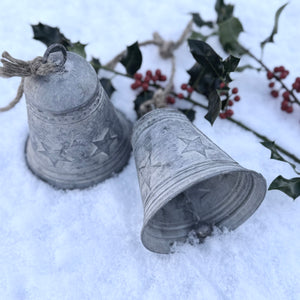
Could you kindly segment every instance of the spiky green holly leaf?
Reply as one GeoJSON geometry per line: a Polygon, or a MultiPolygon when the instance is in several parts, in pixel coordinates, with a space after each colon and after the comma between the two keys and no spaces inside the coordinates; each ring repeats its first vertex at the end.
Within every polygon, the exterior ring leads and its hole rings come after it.
{"type": "Polygon", "coordinates": [[[104,77],[100,79],[100,81],[103,87],[109,98],[111,98],[111,96],[116,89],[115,88],[112,84],[111,80],[108,78],[107,78],[104,77]]]}
{"type": "Polygon", "coordinates": [[[220,97],[216,90],[213,90],[209,93],[208,98],[208,112],[205,116],[206,119],[213,125],[214,122],[218,116],[220,112],[221,108],[221,102],[220,97]]]}
{"type": "Polygon", "coordinates": [[[206,72],[209,72],[215,76],[221,78],[224,70],[224,68],[221,57],[212,49],[212,47],[205,42],[204,41],[189,39],[188,42],[190,49],[190,51],[197,62],[205,68],[206,72]]]}
{"type": "Polygon", "coordinates": [[[31,26],[33,30],[34,36],[33,38],[40,41],[46,45],[47,47],[51,45],[52,44],[57,43],[61,44],[67,48],[72,45],[71,41],[64,36],[60,31],[58,27],[53,27],[46,25],[42,23],[38,23],[37,25],[31,25],[31,26]]]}
{"type": "Polygon", "coordinates": [[[217,23],[220,23],[232,17],[233,16],[234,6],[230,4],[225,4],[223,0],[217,0],[215,6],[215,10],[217,13],[217,23]]]}
{"type": "Polygon", "coordinates": [[[279,190],[283,192],[287,195],[295,200],[300,194],[300,177],[290,178],[292,179],[287,179],[281,176],[281,175],[276,178],[273,181],[270,185],[268,189],[271,190],[279,190]]]}
{"type": "Polygon", "coordinates": [[[238,41],[238,40],[240,33],[244,31],[241,23],[239,19],[235,17],[232,17],[220,23],[219,24],[219,39],[224,51],[231,53],[235,53],[240,55],[245,53],[246,51],[241,46],[238,41]]]}
{"type": "Polygon", "coordinates": [[[142,62],[142,54],[139,48],[138,42],[136,42],[130,46],[127,47],[127,49],[126,53],[122,59],[121,60],[122,65],[126,68],[127,73],[130,75],[134,75],[141,66],[142,62]]]}
{"type": "Polygon", "coordinates": [[[236,57],[232,55],[228,56],[224,61],[224,70],[227,74],[228,73],[235,71],[240,61],[240,58],[236,57]]]}
{"type": "Polygon", "coordinates": [[[101,64],[99,59],[92,57],[91,61],[90,62],[90,63],[93,67],[95,70],[97,74],[98,72],[101,68],[101,64]]]}
{"type": "Polygon", "coordinates": [[[180,111],[184,114],[185,114],[188,119],[192,122],[195,120],[196,111],[192,109],[179,109],[179,111],[180,111]]]}
{"type": "Polygon", "coordinates": [[[264,46],[268,43],[273,43],[274,41],[274,37],[278,32],[278,28],[279,18],[282,12],[287,5],[289,3],[287,3],[283,5],[276,11],[275,17],[274,24],[271,34],[265,40],[260,43],[261,48],[263,51],[264,46]]]}
{"type": "Polygon", "coordinates": [[[213,28],[213,22],[211,21],[204,21],[200,15],[199,13],[191,13],[192,15],[193,20],[194,24],[198,26],[198,27],[207,26],[210,28],[213,28]]]}
{"type": "Polygon", "coordinates": [[[82,44],[82,43],[78,41],[79,42],[73,43],[72,44],[72,45],[67,47],[67,50],[71,52],[75,53],[85,58],[86,58],[86,55],[85,48],[87,44],[82,44]]]}
{"type": "Polygon", "coordinates": [[[300,171],[299,173],[296,169],[296,165],[286,160],[279,152],[276,146],[274,141],[272,142],[268,142],[268,141],[266,142],[261,142],[262,145],[267,148],[271,151],[271,155],[270,158],[273,159],[281,161],[287,163],[293,168],[296,173],[300,175],[300,171]]]}

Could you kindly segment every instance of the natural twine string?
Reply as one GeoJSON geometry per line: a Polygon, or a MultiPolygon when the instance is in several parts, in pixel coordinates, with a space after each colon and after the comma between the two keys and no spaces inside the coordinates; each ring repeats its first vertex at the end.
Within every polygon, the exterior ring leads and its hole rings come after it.
{"type": "Polygon", "coordinates": [[[24,90],[24,78],[27,77],[36,75],[40,76],[44,76],[57,71],[59,66],[57,64],[48,61],[44,62],[44,58],[39,56],[30,61],[25,61],[12,57],[7,51],[3,52],[1,61],[3,65],[0,69],[0,77],[8,78],[17,76],[22,78],[15,97],[6,107],[0,108],[0,112],[8,111],[12,108],[19,102],[22,97],[24,90]]]}

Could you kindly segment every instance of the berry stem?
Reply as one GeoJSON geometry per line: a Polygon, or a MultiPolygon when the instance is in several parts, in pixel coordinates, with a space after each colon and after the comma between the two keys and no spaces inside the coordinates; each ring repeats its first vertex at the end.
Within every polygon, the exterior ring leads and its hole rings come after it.
{"type": "MultiPolygon", "coordinates": [[[[227,117],[226,119],[231,122],[235,124],[245,130],[252,133],[256,136],[263,141],[268,142],[272,142],[270,139],[251,128],[246,125],[240,121],[237,120],[231,117],[227,117]]],[[[276,147],[278,151],[295,161],[295,162],[300,164],[300,159],[293,154],[288,151],[282,147],[277,144],[276,143],[276,147]]],[[[208,110],[208,107],[190,98],[186,97],[183,99],[191,103],[196,106],[198,106],[207,110],[208,110]]]]}
{"type": "MultiPolygon", "coordinates": [[[[273,78],[274,78],[278,81],[285,90],[289,92],[290,96],[294,99],[289,102],[296,103],[299,105],[300,105],[300,101],[297,98],[293,92],[293,90],[289,89],[285,84],[280,77],[275,74],[274,73],[273,78]]],[[[269,72],[273,73],[263,62],[263,61],[255,56],[251,51],[247,49],[243,46],[240,44],[239,44],[240,46],[243,50],[248,55],[261,65],[267,72],[269,72]]]]}

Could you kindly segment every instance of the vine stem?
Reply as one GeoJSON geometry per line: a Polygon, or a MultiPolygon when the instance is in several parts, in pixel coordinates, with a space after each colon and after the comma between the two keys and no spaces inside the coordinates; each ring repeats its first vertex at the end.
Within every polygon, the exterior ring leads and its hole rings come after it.
{"type": "Polygon", "coordinates": [[[300,105],[300,101],[297,98],[293,92],[293,90],[289,89],[281,79],[281,78],[276,75],[265,65],[262,60],[256,57],[251,51],[247,49],[243,46],[240,43],[239,45],[242,49],[248,55],[257,62],[268,72],[269,72],[273,73],[274,78],[278,81],[285,90],[287,90],[294,100],[290,102],[296,103],[299,105],[300,105]]]}

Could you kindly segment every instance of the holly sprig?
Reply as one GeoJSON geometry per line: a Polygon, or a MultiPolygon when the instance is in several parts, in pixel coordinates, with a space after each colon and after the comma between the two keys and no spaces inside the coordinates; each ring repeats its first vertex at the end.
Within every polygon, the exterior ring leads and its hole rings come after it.
{"type": "MultiPolygon", "coordinates": [[[[199,13],[191,13],[191,20],[177,42],[166,41],[157,33],[153,34],[153,39],[142,42],[136,42],[120,53],[106,64],[102,64],[99,59],[94,57],[89,61],[96,71],[103,69],[111,72],[115,75],[124,76],[132,79],[131,88],[137,92],[134,102],[134,108],[139,116],[154,108],[172,105],[179,101],[184,101],[192,103],[192,108],[180,109],[193,121],[195,117],[195,105],[207,110],[205,117],[212,125],[218,116],[229,121],[246,130],[251,132],[261,139],[264,146],[271,150],[271,157],[289,163],[298,175],[295,164],[285,160],[284,156],[300,164],[300,159],[258,132],[250,128],[241,122],[233,118],[232,106],[242,99],[238,92],[238,87],[230,87],[232,81],[230,73],[237,71],[241,72],[248,68],[258,71],[265,71],[268,79],[273,81],[269,83],[272,97],[279,97],[279,92],[283,89],[281,109],[291,114],[293,104],[300,104],[295,92],[300,92],[300,80],[298,76],[290,90],[283,81],[289,74],[288,70],[281,66],[272,69],[266,66],[261,58],[257,58],[254,54],[239,42],[239,35],[244,29],[239,19],[234,16],[234,6],[230,4],[225,4],[223,0],[216,0],[215,7],[217,18],[213,21],[204,21],[199,13]],[[174,85],[173,80],[176,67],[174,52],[180,45],[186,41],[195,60],[194,65],[188,70],[189,78],[188,82],[181,84],[179,93],[174,85]],[[139,72],[143,59],[141,48],[150,44],[158,46],[162,59],[172,59],[172,72],[169,78],[160,69],[148,70],[143,74],[139,72]],[[226,59],[222,59],[207,42],[211,36],[218,36],[221,46],[229,54],[226,59]],[[248,65],[238,66],[242,55],[249,55],[259,66],[248,65]],[[207,105],[192,98],[193,93],[203,94],[207,99],[207,105]],[[116,71],[115,67],[119,62],[124,66],[125,72],[116,71]],[[212,31],[206,35],[202,34],[201,29],[204,25],[212,31]],[[198,30],[192,30],[193,26],[197,26],[198,30]]],[[[73,43],[60,32],[59,28],[40,23],[32,26],[34,33],[34,38],[42,42],[48,46],[53,43],[61,43],[70,51],[75,52],[86,58],[85,45],[78,42],[73,43]]],[[[268,188],[280,190],[295,200],[300,194],[300,177],[288,179],[278,175],[268,188]]],[[[274,25],[270,36],[261,42],[262,54],[266,44],[274,41],[274,37],[278,31],[278,24],[280,15],[287,4],[285,4],[276,11],[274,25]]],[[[99,79],[110,97],[115,90],[109,77],[99,79]]]]}

